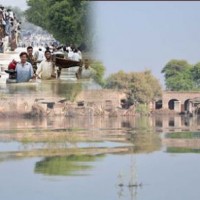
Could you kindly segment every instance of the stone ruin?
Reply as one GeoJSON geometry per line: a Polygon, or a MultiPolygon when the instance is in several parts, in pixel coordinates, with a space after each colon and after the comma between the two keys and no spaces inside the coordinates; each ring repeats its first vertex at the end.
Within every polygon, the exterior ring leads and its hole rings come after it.
{"type": "Polygon", "coordinates": [[[131,116],[135,115],[135,107],[133,106],[128,109],[123,109],[120,104],[120,100],[125,97],[124,94],[120,93],[116,91],[108,90],[100,90],[98,91],[93,90],[89,91],[83,91],[77,96],[75,101],[71,102],[59,97],[43,97],[45,98],[35,97],[35,98],[27,96],[9,96],[0,98],[0,117],[14,117],[18,116],[35,117],[61,116],[71,117],[82,116],[106,116],[110,117],[125,116],[131,116]]]}

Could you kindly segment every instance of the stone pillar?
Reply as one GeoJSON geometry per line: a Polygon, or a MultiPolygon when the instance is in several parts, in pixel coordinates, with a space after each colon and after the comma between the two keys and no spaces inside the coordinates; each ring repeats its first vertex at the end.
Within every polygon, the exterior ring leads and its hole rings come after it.
{"type": "Polygon", "coordinates": [[[167,98],[164,96],[163,95],[162,102],[162,108],[164,109],[168,109],[168,98],[167,98]]]}
{"type": "Polygon", "coordinates": [[[189,101],[188,109],[189,113],[193,113],[193,105],[191,101],[189,101]]]}
{"type": "Polygon", "coordinates": [[[175,127],[177,128],[181,128],[181,117],[178,115],[179,116],[175,116],[175,127]]]}
{"type": "Polygon", "coordinates": [[[168,129],[169,125],[169,117],[167,116],[166,118],[165,116],[162,120],[163,127],[164,131],[166,129],[168,129]]]}
{"type": "Polygon", "coordinates": [[[174,101],[174,111],[180,113],[181,111],[181,102],[179,101],[174,101]]]}

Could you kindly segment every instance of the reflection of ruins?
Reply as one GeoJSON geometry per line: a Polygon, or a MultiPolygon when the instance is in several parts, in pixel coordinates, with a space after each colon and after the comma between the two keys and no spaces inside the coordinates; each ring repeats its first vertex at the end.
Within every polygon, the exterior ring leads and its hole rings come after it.
{"type": "Polygon", "coordinates": [[[123,117],[93,116],[74,116],[70,117],[62,116],[43,117],[26,119],[22,118],[17,118],[7,119],[2,117],[0,122],[0,126],[1,130],[23,130],[21,129],[28,130],[32,130],[33,128],[43,130],[90,130],[90,132],[95,132],[103,130],[112,132],[116,131],[125,132],[127,131],[132,132],[144,132],[147,130],[158,130],[159,132],[174,131],[200,130],[200,116],[193,117],[182,115],[154,115],[156,116],[148,117],[133,116],[127,117],[128,116],[123,117]]]}
{"type": "MultiPolygon", "coordinates": [[[[72,154],[79,154],[116,153],[125,154],[154,152],[160,149],[162,140],[158,132],[164,133],[171,132],[196,131],[200,130],[200,116],[193,117],[174,115],[169,115],[161,116],[157,115],[152,117],[99,117],[87,117],[83,116],[75,117],[53,117],[22,119],[24,118],[13,118],[12,120],[2,119],[0,122],[1,135],[0,133],[0,141],[16,141],[18,142],[29,141],[29,152],[23,150],[19,152],[13,152],[7,156],[14,158],[26,156],[26,157],[33,156],[57,156],[59,155],[64,156],[72,154]],[[82,148],[79,144],[80,142],[94,142],[92,148],[82,148]],[[36,142],[42,142],[43,146],[43,150],[39,149],[37,145],[32,145],[36,142]],[[105,146],[104,142],[118,142],[114,146],[105,146]],[[71,142],[77,145],[72,148],[70,144],[71,142]],[[56,144],[62,142],[61,146],[56,144]]],[[[182,139],[181,143],[185,142],[182,139]]]]}
{"type": "Polygon", "coordinates": [[[131,131],[135,132],[139,131],[142,132],[142,129],[147,130],[154,126],[152,118],[144,117],[120,117],[116,118],[104,117],[96,116],[98,117],[87,117],[83,116],[75,117],[61,117],[56,117],[33,118],[28,119],[20,118],[13,118],[12,120],[2,119],[0,121],[0,128],[2,131],[9,130],[27,130],[31,131],[34,127],[37,130],[89,130],[90,132],[94,131],[105,132],[103,131],[115,132],[119,132],[126,133],[126,131],[131,131]]]}
{"type": "Polygon", "coordinates": [[[200,130],[200,117],[198,116],[193,117],[181,115],[168,115],[162,116],[156,115],[158,116],[154,116],[152,119],[156,129],[162,131],[160,132],[173,131],[188,131],[188,130],[192,131],[196,130],[200,130]]]}
{"type": "Polygon", "coordinates": [[[87,118],[83,116],[84,117],[56,117],[48,118],[26,119],[21,119],[21,118],[10,120],[1,120],[0,123],[1,132],[0,137],[0,141],[14,142],[22,143],[21,150],[16,149],[16,151],[7,153],[5,159],[3,154],[0,154],[0,159],[2,155],[4,160],[23,157],[37,156],[46,157],[56,156],[79,155],[88,154],[86,155],[109,154],[129,154],[153,152],[159,150],[161,146],[161,141],[159,135],[151,128],[152,126],[151,119],[144,117],[145,118],[139,117],[137,118],[133,117],[129,118],[125,117],[120,118],[96,117],[87,118]],[[25,141],[25,148],[22,146],[25,141]],[[84,147],[80,145],[84,142],[84,147]]]}

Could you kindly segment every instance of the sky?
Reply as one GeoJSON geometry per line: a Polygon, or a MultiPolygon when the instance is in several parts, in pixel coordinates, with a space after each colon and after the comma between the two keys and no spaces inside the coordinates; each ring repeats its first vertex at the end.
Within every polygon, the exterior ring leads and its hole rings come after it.
{"type": "MultiPolygon", "coordinates": [[[[102,1],[93,1],[94,17],[92,27],[95,33],[95,37],[96,48],[95,50],[96,58],[102,61],[106,68],[106,76],[121,70],[128,72],[133,71],[141,71],[149,68],[155,76],[161,81],[162,85],[164,85],[164,79],[161,71],[165,64],[172,59],[186,59],[189,63],[194,64],[200,61],[200,2],[182,1],[165,1],[161,2],[157,1],[102,1]]],[[[16,6],[26,9],[26,0],[1,0],[0,4],[16,6]]]]}
{"type": "Polygon", "coordinates": [[[15,7],[16,6],[22,9],[23,10],[25,10],[27,7],[26,0],[0,0],[0,4],[4,6],[14,6],[15,7]]]}

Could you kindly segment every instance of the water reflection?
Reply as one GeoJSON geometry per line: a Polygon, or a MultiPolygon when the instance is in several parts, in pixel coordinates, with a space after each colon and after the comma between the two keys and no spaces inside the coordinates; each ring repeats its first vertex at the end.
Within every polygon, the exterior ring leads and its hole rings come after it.
{"type": "Polygon", "coordinates": [[[190,172],[199,170],[200,164],[196,156],[200,151],[200,146],[198,126],[198,118],[189,118],[181,116],[166,116],[164,117],[120,117],[116,118],[102,117],[80,117],[76,118],[64,117],[25,119],[16,119],[8,120],[3,118],[0,122],[0,173],[2,180],[0,186],[3,190],[1,194],[4,199],[14,199],[15,194],[23,194],[19,198],[23,200],[46,199],[51,200],[56,199],[78,199],[82,198],[90,200],[95,199],[99,200],[104,199],[148,199],[152,200],[157,199],[180,199],[186,200],[190,199],[188,195],[188,182],[191,186],[195,180],[194,187],[190,187],[191,192],[196,195],[193,200],[199,199],[198,181],[200,177],[190,172]],[[32,133],[36,141],[23,141],[23,136],[28,136],[32,133]],[[134,185],[142,183],[143,187],[135,187],[134,185]],[[178,189],[183,196],[177,193],[176,187],[178,189]],[[14,192],[9,190],[14,187],[14,192]],[[31,180],[27,182],[27,177],[31,180]],[[162,172],[164,167],[165,173],[162,172]],[[84,137],[85,141],[81,141],[84,137]],[[14,176],[11,172],[15,172],[14,176]],[[118,185],[122,182],[122,186],[118,185]],[[130,183],[133,187],[129,187],[130,183]],[[121,176],[120,180],[117,179],[121,176]]]}
{"type": "MultiPolygon", "coordinates": [[[[63,150],[70,147],[79,148],[81,152],[80,145],[81,141],[89,144],[85,147],[91,147],[92,142],[98,142],[100,145],[95,144],[91,150],[91,154],[95,150],[101,153],[132,153],[151,152],[159,150],[161,147],[161,141],[160,137],[150,125],[151,123],[148,118],[115,118],[93,117],[89,118],[81,117],[73,118],[67,117],[53,117],[55,118],[28,119],[20,119],[0,121],[0,141],[14,141],[26,144],[26,149],[33,150],[35,155],[46,155],[50,156],[50,152],[44,152],[40,149],[53,149],[58,154],[63,154],[63,150]],[[42,146],[34,145],[34,143],[39,143],[43,144],[42,146]],[[108,141],[111,143],[104,143],[108,141]]],[[[22,151],[20,155],[23,155],[22,151]]]]}
{"type": "Polygon", "coordinates": [[[92,167],[92,163],[97,162],[97,160],[101,159],[105,156],[103,155],[69,155],[71,156],[61,157],[57,157],[59,156],[44,158],[43,160],[36,163],[34,172],[37,173],[46,175],[61,176],[67,176],[88,175],[90,169],[91,171],[92,167]]]}
{"type": "Polygon", "coordinates": [[[183,132],[175,132],[167,133],[165,134],[165,138],[163,139],[163,143],[167,146],[166,151],[166,152],[171,153],[199,153],[200,151],[200,132],[197,132],[185,131],[183,132]]]}
{"type": "Polygon", "coordinates": [[[105,131],[123,131],[123,132],[131,130],[152,130],[151,121],[150,119],[145,117],[144,118],[136,117],[138,118],[133,117],[129,118],[119,117],[120,118],[98,117],[89,117],[80,116],[76,117],[54,117],[27,119],[29,118],[20,118],[14,119],[12,118],[11,120],[3,119],[0,122],[0,130],[2,133],[6,130],[31,129],[39,129],[44,130],[42,129],[61,130],[70,130],[75,131],[82,130],[105,131]]]}
{"type": "Polygon", "coordinates": [[[127,168],[129,169],[123,172],[120,172],[118,176],[117,187],[118,193],[117,191],[118,197],[118,199],[122,200],[123,199],[127,199],[136,200],[137,196],[137,193],[139,189],[142,189],[142,182],[139,182],[137,167],[136,159],[132,154],[130,157],[130,168],[127,168]]]}
{"type": "MultiPolygon", "coordinates": [[[[136,153],[145,152],[152,152],[157,151],[162,148],[162,144],[168,147],[171,145],[178,147],[195,147],[195,149],[199,148],[200,143],[198,138],[187,138],[191,140],[185,140],[186,138],[169,138],[160,136],[158,133],[168,133],[192,131],[193,132],[198,132],[199,128],[199,118],[191,118],[180,116],[151,117],[131,117],[127,118],[123,117],[114,118],[104,117],[86,117],[81,116],[74,118],[68,117],[64,117],[25,119],[15,119],[9,120],[5,119],[0,121],[0,141],[10,140],[15,140],[21,142],[25,141],[31,143],[31,140],[23,140],[23,135],[28,136],[31,134],[35,134],[38,139],[32,142],[45,142],[45,140],[40,140],[40,136],[45,135],[50,137],[53,133],[62,136],[65,134],[71,134],[71,136],[81,137],[85,137],[86,141],[93,140],[102,142],[103,141],[122,142],[133,146],[127,151],[136,153]]],[[[60,137],[67,144],[69,137],[60,137]]],[[[49,139],[48,142],[56,142],[55,141],[49,139]]],[[[77,145],[80,141],[76,141],[77,145]]]]}
{"type": "Polygon", "coordinates": [[[58,96],[64,98],[68,99],[66,100],[71,100],[73,101],[76,96],[77,95],[81,92],[83,87],[83,83],[79,82],[73,83],[75,82],[71,82],[61,81],[56,80],[54,81],[37,82],[29,83],[11,84],[7,84],[6,87],[6,91],[4,88],[4,94],[8,94],[23,95],[41,96],[42,95],[43,97],[48,96],[55,97],[53,96],[58,96]]]}
{"type": "Polygon", "coordinates": [[[182,147],[167,147],[166,152],[169,153],[183,153],[181,154],[190,153],[198,153],[199,155],[200,151],[200,146],[199,149],[188,148],[182,147]]]}
{"type": "Polygon", "coordinates": [[[153,123],[158,131],[164,132],[171,131],[185,131],[189,130],[193,131],[196,130],[200,130],[200,116],[196,116],[192,117],[183,115],[182,116],[178,115],[174,115],[170,116],[170,115],[168,116],[156,116],[151,119],[153,119],[153,123]]]}

